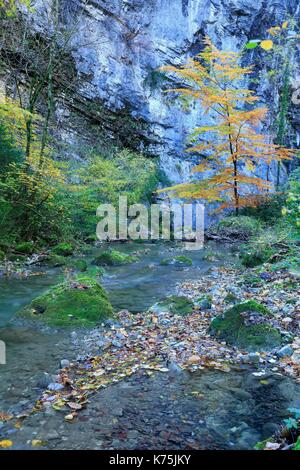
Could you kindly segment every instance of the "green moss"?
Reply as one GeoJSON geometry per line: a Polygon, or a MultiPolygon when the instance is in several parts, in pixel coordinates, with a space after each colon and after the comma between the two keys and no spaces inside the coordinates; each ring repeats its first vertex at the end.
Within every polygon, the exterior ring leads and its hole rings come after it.
{"type": "Polygon", "coordinates": [[[250,249],[249,251],[242,253],[241,258],[242,264],[246,267],[252,268],[260,265],[264,263],[269,261],[274,252],[275,251],[268,247],[264,248],[250,249]]]}
{"type": "Polygon", "coordinates": [[[67,265],[74,268],[78,271],[82,272],[86,272],[88,268],[87,262],[85,260],[81,259],[77,260],[75,260],[72,264],[72,262],[67,265]]]}
{"type": "Polygon", "coordinates": [[[1,249],[0,251],[0,261],[4,260],[5,256],[5,254],[1,249]]]}
{"type": "Polygon", "coordinates": [[[159,313],[168,312],[178,315],[184,316],[189,315],[193,313],[193,302],[185,297],[183,296],[171,296],[157,303],[149,309],[151,311],[155,313],[159,313]]]}
{"type": "Polygon", "coordinates": [[[165,266],[173,265],[184,266],[192,266],[193,262],[192,259],[187,257],[183,255],[180,255],[173,258],[168,258],[161,260],[160,265],[165,266]]]}
{"type": "Polygon", "coordinates": [[[197,299],[195,303],[203,309],[210,309],[212,306],[212,301],[213,299],[211,295],[203,295],[197,299]]]}
{"type": "Polygon", "coordinates": [[[228,293],[224,299],[225,302],[230,304],[231,303],[236,303],[238,299],[234,294],[230,293],[228,293]]]}
{"type": "Polygon", "coordinates": [[[20,243],[15,246],[14,251],[18,253],[25,254],[32,254],[34,250],[34,244],[30,242],[22,242],[24,243],[20,243]]]}
{"type": "Polygon", "coordinates": [[[52,252],[57,255],[61,256],[65,256],[65,257],[73,255],[74,249],[71,243],[61,243],[52,248],[52,252]]]}
{"type": "Polygon", "coordinates": [[[252,275],[254,274],[248,274],[250,275],[245,275],[243,279],[243,283],[247,286],[251,287],[255,287],[258,286],[262,284],[262,279],[258,276],[252,275]]]}
{"type": "Polygon", "coordinates": [[[245,240],[258,233],[261,229],[261,225],[260,221],[252,217],[244,216],[235,217],[237,216],[230,216],[232,217],[227,217],[220,221],[217,226],[213,228],[219,236],[228,238],[245,240]]]}
{"type": "Polygon", "coordinates": [[[113,310],[106,293],[102,287],[94,279],[87,277],[82,277],[71,283],[65,283],[55,286],[43,295],[35,299],[26,307],[17,313],[17,317],[38,320],[52,326],[93,326],[106,317],[112,316],[113,310]]]}
{"type": "Polygon", "coordinates": [[[136,256],[132,256],[115,250],[107,250],[102,253],[92,261],[92,264],[98,266],[118,266],[130,264],[135,262],[139,260],[136,256]]]}
{"type": "Polygon", "coordinates": [[[51,254],[45,261],[43,264],[45,264],[50,267],[59,267],[66,266],[67,262],[65,258],[65,257],[54,254],[51,254]]]}
{"type": "Polygon", "coordinates": [[[246,324],[246,319],[250,314],[257,313],[261,315],[268,315],[269,313],[268,308],[252,300],[238,304],[226,311],[223,315],[216,318],[211,322],[210,332],[228,343],[247,350],[267,350],[272,349],[280,345],[282,341],[280,332],[275,328],[266,323],[250,324],[246,324]]]}

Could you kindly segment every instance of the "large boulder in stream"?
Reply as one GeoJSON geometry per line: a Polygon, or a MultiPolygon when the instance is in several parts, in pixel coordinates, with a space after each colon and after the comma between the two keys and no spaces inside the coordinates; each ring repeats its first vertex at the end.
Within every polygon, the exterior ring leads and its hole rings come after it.
{"type": "Polygon", "coordinates": [[[267,322],[269,311],[265,306],[255,301],[251,300],[246,302],[237,304],[231,308],[224,312],[224,314],[217,317],[212,320],[210,328],[210,333],[225,341],[230,344],[249,351],[271,350],[281,345],[283,340],[279,331],[267,322]]]}
{"type": "Polygon", "coordinates": [[[138,257],[117,251],[118,250],[112,250],[110,249],[103,252],[97,257],[92,261],[92,264],[98,266],[120,266],[130,264],[134,262],[138,261],[138,257]]]}
{"type": "Polygon", "coordinates": [[[187,298],[183,296],[177,296],[173,295],[157,303],[150,307],[149,311],[155,313],[155,314],[170,313],[177,315],[181,315],[184,316],[189,315],[193,313],[193,302],[187,298]]]}
{"type": "Polygon", "coordinates": [[[36,298],[28,305],[15,315],[19,318],[23,318],[31,320],[39,320],[51,326],[93,326],[102,320],[113,315],[113,309],[109,301],[106,293],[102,286],[93,279],[87,277],[83,277],[76,281],[68,282],[54,286],[43,295],[36,298]]]}

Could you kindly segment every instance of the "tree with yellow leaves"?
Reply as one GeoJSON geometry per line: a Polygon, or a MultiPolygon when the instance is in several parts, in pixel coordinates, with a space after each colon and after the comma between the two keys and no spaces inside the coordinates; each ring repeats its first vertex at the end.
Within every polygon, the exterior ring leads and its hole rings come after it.
{"type": "Polygon", "coordinates": [[[260,99],[250,90],[242,87],[242,83],[251,72],[251,67],[244,68],[239,65],[240,54],[233,52],[225,52],[217,49],[207,37],[204,50],[197,56],[182,67],[166,66],[161,69],[172,73],[183,79],[184,83],[183,87],[168,90],[181,96],[200,101],[206,113],[210,112],[211,117],[215,120],[212,124],[196,128],[193,137],[194,145],[186,150],[190,153],[201,155],[201,162],[193,168],[193,173],[206,172],[204,180],[179,185],[166,189],[174,191],[177,196],[184,198],[201,199],[220,202],[219,210],[227,208],[234,208],[237,215],[241,207],[257,205],[259,193],[271,188],[271,183],[253,175],[258,164],[291,159],[294,154],[292,150],[271,143],[267,143],[265,135],[259,133],[259,128],[268,111],[266,107],[256,107],[252,105],[260,99]]]}

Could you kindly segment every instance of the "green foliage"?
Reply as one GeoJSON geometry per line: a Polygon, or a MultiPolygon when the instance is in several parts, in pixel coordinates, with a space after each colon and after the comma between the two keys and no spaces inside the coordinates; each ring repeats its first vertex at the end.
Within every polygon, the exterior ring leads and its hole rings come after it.
{"type": "Polygon", "coordinates": [[[292,450],[296,450],[300,451],[300,436],[299,436],[296,443],[292,449],[292,450]]]}
{"type": "Polygon", "coordinates": [[[66,257],[72,255],[74,251],[74,248],[72,244],[70,243],[64,242],[62,243],[61,243],[52,248],[52,252],[57,255],[66,257]]]}
{"type": "Polygon", "coordinates": [[[139,154],[125,149],[116,153],[110,158],[106,158],[96,155],[92,155],[87,166],[76,171],[81,184],[73,185],[69,185],[68,192],[72,196],[69,200],[72,217],[74,224],[75,232],[81,234],[81,238],[87,238],[95,234],[96,226],[99,220],[96,216],[96,210],[101,203],[113,204],[117,209],[119,201],[119,196],[127,196],[129,205],[136,203],[150,201],[152,195],[158,184],[160,177],[157,168],[157,164],[155,160],[147,158],[139,154]]]}
{"type": "Polygon", "coordinates": [[[228,238],[245,240],[258,233],[261,231],[261,225],[260,221],[252,217],[242,215],[240,216],[235,216],[227,217],[220,221],[213,229],[219,236],[228,238]]]}
{"type": "Polygon", "coordinates": [[[282,210],[282,215],[284,216],[286,224],[291,225],[295,229],[295,233],[300,237],[300,168],[298,168],[290,175],[288,184],[288,188],[287,197],[285,202],[285,206],[282,210]]]}
{"type": "Polygon", "coordinates": [[[241,254],[241,259],[242,263],[245,267],[252,268],[256,267],[264,263],[269,261],[271,257],[274,253],[274,249],[273,251],[272,248],[265,246],[255,246],[251,248],[250,244],[250,249],[247,251],[241,254]]]}
{"type": "Polygon", "coordinates": [[[0,127],[1,137],[0,154],[2,166],[2,171],[0,177],[0,237],[2,241],[6,241],[8,249],[19,242],[27,242],[41,240],[48,242],[64,237],[65,228],[69,225],[64,205],[64,200],[61,200],[59,190],[63,183],[61,174],[56,164],[47,154],[41,162],[39,155],[39,137],[37,132],[32,134],[32,146],[30,155],[25,156],[26,138],[26,124],[29,118],[37,120],[39,118],[23,110],[13,101],[0,97],[0,127]]]}
{"type": "Polygon", "coordinates": [[[17,244],[13,250],[19,253],[26,254],[32,254],[35,248],[33,243],[31,242],[24,242],[17,244]]]}
{"type": "Polygon", "coordinates": [[[285,194],[275,194],[270,196],[267,198],[261,198],[259,205],[256,207],[248,207],[241,210],[242,215],[251,217],[259,220],[264,223],[271,225],[276,224],[281,217],[282,211],[282,207],[284,204],[285,198],[285,194]]]}

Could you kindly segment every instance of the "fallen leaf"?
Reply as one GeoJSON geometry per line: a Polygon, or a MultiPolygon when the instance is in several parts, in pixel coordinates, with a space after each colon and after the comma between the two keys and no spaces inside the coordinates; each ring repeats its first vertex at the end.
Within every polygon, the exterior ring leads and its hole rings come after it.
{"type": "Polygon", "coordinates": [[[12,446],[13,444],[14,443],[10,440],[3,440],[1,441],[0,442],[0,447],[3,448],[8,448],[12,446]]]}
{"type": "Polygon", "coordinates": [[[74,402],[68,402],[67,404],[71,409],[78,410],[82,409],[82,405],[74,402]]]}

